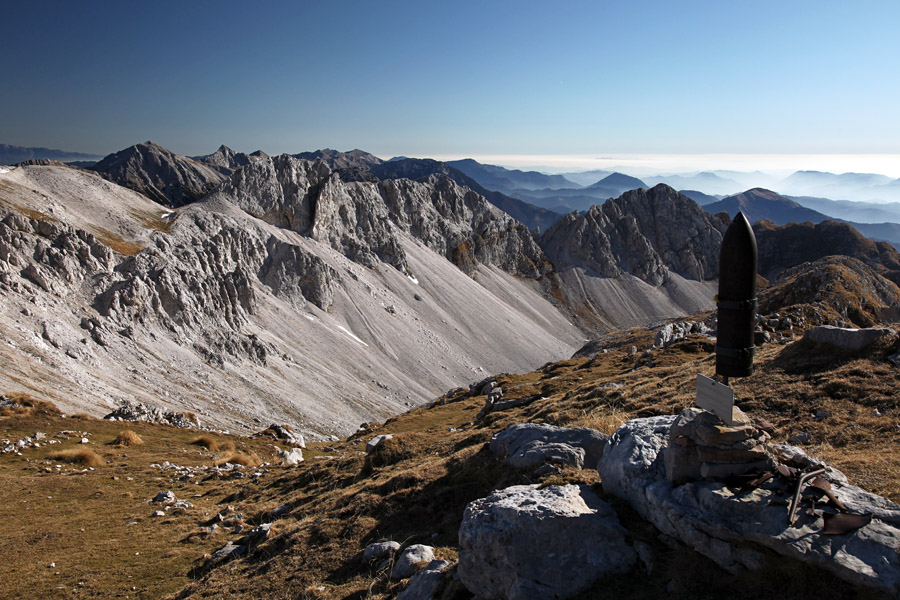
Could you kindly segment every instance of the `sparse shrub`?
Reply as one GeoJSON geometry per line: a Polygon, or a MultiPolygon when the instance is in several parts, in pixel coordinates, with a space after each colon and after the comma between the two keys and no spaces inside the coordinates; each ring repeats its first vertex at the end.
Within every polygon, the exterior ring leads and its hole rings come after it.
{"type": "Polygon", "coordinates": [[[135,432],[131,430],[125,430],[120,432],[113,442],[113,445],[122,446],[131,446],[140,445],[144,443],[140,436],[135,432]]]}
{"type": "Polygon", "coordinates": [[[69,418],[77,420],[91,420],[95,419],[91,416],[85,413],[75,413],[77,414],[70,415],[70,417],[69,418]]]}
{"type": "Polygon", "coordinates": [[[219,442],[209,435],[201,435],[196,438],[190,442],[191,445],[195,445],[204,447],[212,452],[217,452],[220,448],[219,442]]]}
{"type": "Polygon", "coordinates": [[[217,466],[221,466],[227,463],[235,464],[247,467],[254,467],[260,464],[260,461],[258,457],[238,452],[228,452],[216,460],[215,465],[217,466]]]}
{"type": "Polygon", "coordinates": [[[48,456],[48,459],[55,461],[63,462],[71,464],[79,464],[85,467],[97,467],[102,466],[104,462],[101,456],[92,450],[86,449],[76,448],[51,452],[48,456]]]}

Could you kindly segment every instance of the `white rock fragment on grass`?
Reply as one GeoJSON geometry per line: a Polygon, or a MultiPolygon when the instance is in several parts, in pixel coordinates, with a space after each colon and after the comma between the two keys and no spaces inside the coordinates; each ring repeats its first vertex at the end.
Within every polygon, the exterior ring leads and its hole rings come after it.
{"type": "Polygon", "coordinates": [[[394,553],[400,549],[400,544],[395,541],[388,541],[369,544],[364,550],[363,561],[366,565],[382,559],[394,553]]]}
{"type": "Polygon", "coordinates": [[[385,434],[383,435],[379,435],[373,438],[367,443],[366,448],[366,454],[372,453],[375,449],[386,441],[386,440],[393,439],[393,434],[385,434]]]}
{"type": "Polygon", "coordinates": [[[416,544],[410,546],[405,549],[395,564],[390,574],[390,578],[394,580],[399,580],[404,579],[413,575],[423,566],[431,562],[434,558],[433,547],[420,544],[416,544]]]}

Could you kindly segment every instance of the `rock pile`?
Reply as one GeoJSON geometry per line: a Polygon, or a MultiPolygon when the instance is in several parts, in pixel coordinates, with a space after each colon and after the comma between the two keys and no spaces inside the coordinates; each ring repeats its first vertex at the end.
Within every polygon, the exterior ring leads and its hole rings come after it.
{"type": "Polygon", "coordinates": [[[734,407],[734,425],[728,426],[712,413],[696,408],[684,410],[675,420],[669,432],[668,449],[665,455],[666,478],[676,484],[705,479],[723,479],[744,474],[751,471],[774,468],[774,462],[765,446],[771,437],[768,433],[756,425],[739,409],[734,407]]]}
{"type": "Polygon", "coordinates": [[[188,428],[194,428],[199,427],[199,421],[195,415],[171,411],[156,407],[152,407],[142,403],[125,401],[116,409],[103,417],[108,420],[135,421],[144,421],[154,423],[166,423],[177,427],[188,428]]]}
{"type": "MultiPolygon", "coordinates": [[[[671,430],[680,416],[660,416],[629,421],[612,435],[598,468],[605,491],[624,499],[644,518],[665,534],[682,542],[729,571],[764,568],[775,554],[818,566],[849,582],[879,588],[896,596],[900,591],[900,555],[895,551],[900,544],[900,505],[851,485],[842,473],[830,467],[824,467],[830,493],[838,498],[849,514],[871,515],[871,520],[855,530],[831,535],[821,524],[834,509],[818,504],[815,509],[799,511],[796,524],[790,524],[785,506],[789,497],[776,479],[743,490],[715,481],[697,481],[677,485],[666,477],[665,457],[671,449],[671,430]]],[[[823,464],[806,456],[799,448],[776,444],[773,448],[780,463],[804,470],[823,464]]]]}

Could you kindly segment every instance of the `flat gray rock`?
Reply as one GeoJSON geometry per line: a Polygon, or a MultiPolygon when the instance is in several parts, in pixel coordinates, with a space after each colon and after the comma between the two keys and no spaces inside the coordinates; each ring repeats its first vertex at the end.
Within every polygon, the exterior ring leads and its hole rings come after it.
{"type": "MultiPolygon", "coordinates": [[[[676,486],[665,479],[664,459],[670,428],[676,416],[662,416],[630,421],[614,433],[598,468],[605,491],[625,499],[643,517],[664,533],[681,541],[729,571],[762,568],[765,562],[764,549],[822,568],[847,581],[884,589],[896,595],[900,592],[900,555],[895,551],[900,543],[900,505],[851,485],[840,471],[828,467],[826,473],[834,493],[854,514],[869,513],[874,517],[869,524],[849,534],[824,536],[821,519],[808,516],[802,510],[796,526],[789,526],[786,507],[768,504],[776,493],[763,487],[738,494],[720,482],[695,482],[676,486]]],[[[799,448],[776,444],[776,451],[783,456],[790,455],[804,464],[815,464],[816,460],[805,455],[799,448]]]]}
{"type": "Polygon", "coordinates": [[[565,428],[544,424],[525,423],[512,425],[491,438],[490,449],[495,455],[505,457],[508,463],[517,468],[526,468],[538,466],[546,462],[556,462],[581,468],[586,464],[593,469],[602,455],[608,436],[590,428],[565,428]]]}
{"type": "Polygon", "coordinates": [[[811,328],[804,333],[803,339],[818,343],[834,346],[843,350],[856,351],[863,349],[882,339],[896,335],[895,330],[888,328],[867,328],[863,329],[835,327],[828,325],[811,328]]]}
{"type": "Polygon", "coordinates": [[[459,577],[468,590],[480,597],[516,600],[548,598],[567,598],[575,595],[606,575],[627,571],[637,557],[625,540],[625,532],[612,508],[598,498],[588,486],[551,486],[541,489],[536,485],[521,485],[496,491],[486,498],[471,502],[466,508],[459,533],[459,577]]]}

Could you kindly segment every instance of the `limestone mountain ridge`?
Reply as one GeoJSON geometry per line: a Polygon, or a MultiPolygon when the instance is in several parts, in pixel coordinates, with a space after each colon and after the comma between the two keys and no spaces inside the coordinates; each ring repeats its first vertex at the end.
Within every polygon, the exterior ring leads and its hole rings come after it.
{"type": "MultiPolygon", "coordinates": [[[[642,325],[711,308],[717,270],[718,244],[728,220],[708,213],[667,186],[631,191],[583,214],[572,213],[538,237],[436,161],[393,161],[366,168],[371,177],[345,181],[339,155],[313,160],[255,153],[234,169],[238,155],[224,146],[206,158],[220,169],[149,146],[111,156],[155,156],[174,165],[151,191],[142,178],[124,188],[89,171],[54,164],[21,166],[2,175],[3,239],[0,288],[7,303],[1,324],[11,346],[3,348],[9,367],[3,381],[14,390],[42,390],[67,409],[102,412],[128,399],[196,412],[213,427],[248,427],[253,418],[280,419],[316,436],[348,431],[361,420],[382,416],[427,399],[478,373],[516,370],[573,353],[586,339],[622,326],[642,325]],[[177,167],[202,165],[222,179],[209,194],[173,210],[154,200],[165,189],[183,194],[191,181],[177,167]]],[[[867,265],[888,272],[892,253],[872,254],[867,265]]],[[[788,266],[820,257],[797,252],[788,266]]]]}

